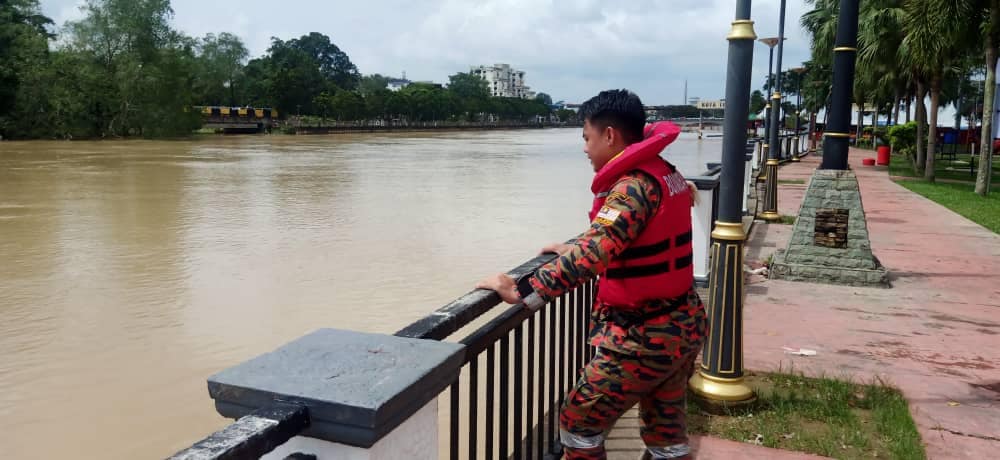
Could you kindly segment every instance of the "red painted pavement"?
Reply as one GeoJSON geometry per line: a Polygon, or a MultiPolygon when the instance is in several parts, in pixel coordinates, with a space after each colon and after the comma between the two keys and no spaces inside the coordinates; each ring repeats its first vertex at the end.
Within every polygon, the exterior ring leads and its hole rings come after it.
{"type": "MultiPolygon", "coordinates": [[[[885,167],[861,166],[861,158],[874,156],[874,152],[851,150],[850,163],[859,180],[873,251],[890,272],[892,289],[861,288],[758,279],[747,285],[744,332],[745,368],[754,370],[795,369],[810,374],[866,380],[880,378],[902,389],[931,459],[1000,459],[1000,236],[890,181],[885,167]],[[784,354],[782,346],[817,350],[816,356],[801,357],[784,354]]],[[[747,260],[763,259],[777,247],[786,246],[792,226],[756,223],[749,243],[747,260]]],[[[806,185],[779,185],[779,213],[796,215],[806,185]]],[[[817,156],[781,166],[778,179],[808,179],[820,162],[817,156]]]]}

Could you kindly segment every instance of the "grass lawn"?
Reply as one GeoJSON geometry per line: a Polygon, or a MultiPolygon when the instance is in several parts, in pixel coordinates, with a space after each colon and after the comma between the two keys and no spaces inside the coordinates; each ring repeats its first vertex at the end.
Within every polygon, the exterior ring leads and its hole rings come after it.
{"type": "Polygon", "coordinates": [[[696,402],[695,397],[688,410],[688,426],[691,433],[711,435],[742,442],[749,442],[769,447],[806,452],[842,459],[879,458],[906,459],[925,459],[925,453],[918,433],[908,410],[907,403],[898,390],[878,382],[873,385],[865,385],[824,378],[815,379],[789,374],[777,373],[748,375],[747,382],[757,393],[758,399],[749,406],[731,410],[722,415],[712,415],[696,402]]]}
{"type": "Polygon", "coordinates": [[[930,183],[916,177],[907,159],[901,155],[892,155],[889,169],[890,175],[904,177],[896,182],[910,190],[936,202],[996,233],[1000,233],[1000,159],[994,157],[991,193],[985,198],[974,194],[975,178],[969,174],[969,155],[958,155],[954,161],[940,159],[935,162],[936,178],[942,181],[930,183]]]}
{"type": "MultiPolygon", "coordinates": [[[[973,169],[974,173],[970,174],[970,154],[956,155],[954,160],[947,158],[936,158],[935,163],[935,177],[940,179],[966,181],[975,182],[978,169],[973,169]]],[[[889,171],[890,175],[908,177],[922,177],[915,174],[909,161],[905,156],[893,154],[890,159],[889,171]]],[[[1000,159],[995,156],[992,165],[993,175],[991,184],[1000,184],[1000,159]]],[[[978,168],[979,158],[976,154],[976,168],[978,168]]]]}
{"type": "Polygon", "coordinates": [[[971,220],[987,228],[996,233],[1000,234],[1000,188],[994,186],[990,194],[985,199],[974,193],[974,184],[958,183],[931,183],[921,180],[901,180],[896,182],[910,190],[934,201],[971,220]]]}

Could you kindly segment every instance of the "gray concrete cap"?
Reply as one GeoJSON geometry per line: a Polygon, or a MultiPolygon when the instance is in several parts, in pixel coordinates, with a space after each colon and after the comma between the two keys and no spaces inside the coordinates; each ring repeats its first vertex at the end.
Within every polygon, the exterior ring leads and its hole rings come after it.
{"type": "Polygon", "coordinates": [[[208,380],[209,395],[216,401],[216,409],[225,417],[238,418],[278,401],[307,405],[311,424],[302,435],[360,447],[369,447],[434,398],[457,378],[464,361],[464,346],[459,344],[333,329],[320,329],[279,348],[211,376],[208,380]]]}

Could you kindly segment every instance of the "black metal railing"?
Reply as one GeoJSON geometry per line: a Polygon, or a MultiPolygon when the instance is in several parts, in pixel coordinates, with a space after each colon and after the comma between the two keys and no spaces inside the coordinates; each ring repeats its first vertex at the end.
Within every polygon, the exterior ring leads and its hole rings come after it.
{"type": "MultiPolygon", "coordinates": [[[[561,452],[558,436],[556,414],[568,389],[574,384],[577,372],[594,354],[586,341],[588,317],[595,293],[595,283],[591,281],[536,311],[514,306],[503,311],[458,341],[466,346],[465,364],[459,377],[451,384],[449,392],[449,458],[530,459],[551,457],[561,452]]],[[[307,409],[303,406],[278,404],[242,418],[194,445],[172,456],[169,460],[216,460],[254,459],[270,452],[308,427],[310,422],[307,409]]],[[[437,340],[443,340],[468,326],[502,302],[493,291],[474,290],[398,331],[395,336],[437,340]]],[[[545,254],[534,258],[507,273],[516,279],[530,275],[544,264],[556,258],[554,254],[545,254]]]]}
{"type": "Polygon", "coordinates": [[[307,407],[295,404],[274,403],[275,404],[243,417],[219,431],[209,436],[188,448],[173,455],[167,460],[233,460],[256,459],[270,452],[308,427],[310,423],[307,407]]]}
{"type": "MultiPolygon", "coordinates": [[[[569,388],[575,383],[577,372],[594,354],[586,339],[589,314],[595,293],[595,283],[591,281],[533,312],[520,306],[510,307],[458,341],[466,346],[465,367],[449,389],[448,454],[449,459],[541,459],[560,455],[556,415],[569,388]]],[[[501,302],[495,292],[475,291],[397,332],[398,336],[443,340],[501,302]]],[[[544,254],[509,272],[515,278],[526,277],[556,256],[544,254]]]]}

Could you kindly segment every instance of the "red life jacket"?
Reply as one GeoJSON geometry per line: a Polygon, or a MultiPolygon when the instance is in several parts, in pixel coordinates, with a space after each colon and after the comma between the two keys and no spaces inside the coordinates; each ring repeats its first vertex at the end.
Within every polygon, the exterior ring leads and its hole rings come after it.
{"type": "Polygon", "coordinates": [[[592,209],[589,214],[591,221],[600,213],[612,187],[626,173],[639,170],[656,179],[662,194],[659,206],[640,235],[620,254],[609,262],[607,269],[600,277],[597,298],[603,303],[621,309],[637,309],[645,300],[674,298],[686,294],[693,284],[693,260],[691,206],[692,198],[686,182],[677,170],[659,156],[660,152],[679,136],[680,128],[668,121],[646,126],[644,141],[630,145],[617,157],[604,166],[594,177],[591,190],[595,195],[592,209]]]}

